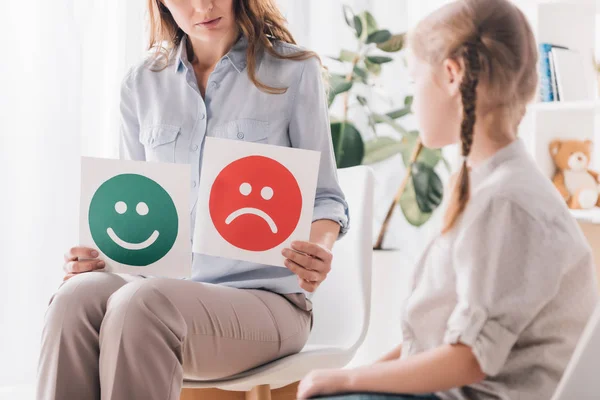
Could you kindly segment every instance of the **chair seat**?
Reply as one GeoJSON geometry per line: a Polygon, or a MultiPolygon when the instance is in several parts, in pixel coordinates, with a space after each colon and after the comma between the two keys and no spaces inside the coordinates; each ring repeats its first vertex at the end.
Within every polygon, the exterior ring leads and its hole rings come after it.
{"type": "Polygon", "coordinates": [[[183,388],[214,388],[231,391],[248,391],[258,385],[270,385],[272,389],[277,389],[288,385],[297,381],[299,376],[304,376],[316,367],[321,368],[340,368],[346,365],[354,355],[355,349],[348,349],[332,346],[323,346],[307,345],[300,353],[294,354],[239,374],[222,380],[200,381],[184,380],[183,388]]]}

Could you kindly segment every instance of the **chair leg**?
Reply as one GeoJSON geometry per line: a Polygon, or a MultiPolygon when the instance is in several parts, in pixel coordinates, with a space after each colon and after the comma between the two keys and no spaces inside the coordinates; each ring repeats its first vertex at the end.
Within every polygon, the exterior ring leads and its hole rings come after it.
{"type": "Polygon", "coordinates": [[[203,389],[183,388],[180,395],[180,400],[245,400],[244,392],[225,391],[217,389],[203,389]]]}
{"type": "Polygon", "coordinates": [[[199,389],[185,388],[181,390],[180,400],[296,400],[296,396],[299,383],[298,381],[287,386],[277,389],[271,391],[269,385],[262,385],[254,387],[250,392],[238,392],[215,389],[199,389]]]}
{"type": "Polygon", "coordinates": [[[272,400],[270,386],[268,385],[261,385],[259,386],[255,386],[251,391],[247,392],[246,393],[245,400],[272,400]]]}
{"type": "Polygon", "coordinates": [[[295,382],[287,386],[271,391],[272,400],[295,400],[297,399],[296,395],[298,390],[299,382],[295,382]]]}

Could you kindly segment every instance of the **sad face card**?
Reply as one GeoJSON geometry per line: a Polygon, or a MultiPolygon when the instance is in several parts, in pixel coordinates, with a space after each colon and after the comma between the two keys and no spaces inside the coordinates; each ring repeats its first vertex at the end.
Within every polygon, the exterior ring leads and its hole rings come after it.
{"type": "Polygon", "coordinates": [[[320,152],[207,137],[204,152],[194,234],[193,251],[209,255],[276,266],[284,266],[281,250],[295,240],[308,241],[310,233],[320,158],[320,152]]]}

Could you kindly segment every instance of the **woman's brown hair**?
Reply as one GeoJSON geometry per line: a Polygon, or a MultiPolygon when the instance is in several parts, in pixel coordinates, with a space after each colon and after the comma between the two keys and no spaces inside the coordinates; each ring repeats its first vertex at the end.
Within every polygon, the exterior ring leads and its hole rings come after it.
{"type": "MultiPolygon", "coordinates": [[[[272,56],[280,59],[295,60],[305,60],[314,56],[320,61],[319,56],[314,52],[301,50],[291,54],[280,54],[274,49],[273,42],[277,40],[291,44],[297,43],[285,25],[286,21],[273,0],[233,0],[235,19],[242,33],[248,39],[247,58],[247,66],[249,78],[258,89],[271,94],[281,94],[286,92],[288,88],[277,88],[266,85],[259,81],[256,76],[256,55],[263,50],[272,56]]],[[[159,0],[148,0],[149,20],[150,25],[149,34],[149,50],[155,49],[154,61],[162,58],[164,62],[160,70],[166,68],[173,53],[172,50],[178,47],[186,35],[177,24],[167,7],[159,0]]],[[[189,39],[187,45],[188,54],[195,59],[189,39]]]]}
{"type": "Polygon", "coordinates": [[[471,151],[477,110],[481,113],[500,109],[506,112],[516,130],[526,111],[526,106],[536,95],[538,78],[536,65],[538,58],[537,47],[532,30],[523,13],[508,0],[459,0],[444,6],[421,21],[409,35],[409,46],[416,57],[434,66],[441,65],[447,59],[455,60],[463,67],[463,74],[460,88],[463,110],[463,118],[460,129],[463,161],[461,170],[452,180],[452,193],[445,215],[443,233],[448,232],[454,225],[468,203],[470,195],[470,183],[467,159],[471,151]]]}

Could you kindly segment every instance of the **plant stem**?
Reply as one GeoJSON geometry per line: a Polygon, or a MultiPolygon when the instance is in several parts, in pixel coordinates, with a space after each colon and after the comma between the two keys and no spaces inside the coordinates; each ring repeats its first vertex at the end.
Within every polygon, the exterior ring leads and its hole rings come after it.
{"type": "Polygon", "coordinates": [[[397,192],[392,203],[389,208],[386,216],[380,231],[379,235],[374,247],[374,250],[381,250],[384,238],[385,235],[394,210],[405,190],[407,184],[412,174],[412,166],[416,161],[423,148],[420,138],[417,138],[415,146],[411,155],[410,161],[407,167],[405,175],[397,192]]]}
{"type": "MultiPolygon", "coordinates": [[[[350,91],[344,92],[344,106],[343,115],[344,115],[342,123],[340,127],[340,135],[338,143],[338,151],[337,153],[341,159],[342,157],[342,150],[344,142],[345,130],[348,116],[349,106],[349,99],[350,91]]],[[[351,70],[346,77],[346,81],[349,82],[352,80],[354,68],[358,63],[360,59],[360,56],[356,56],[353,61],[351,70]]],[[[339,162],[338,167],[339,169],[339,162]]]]}
{"type": "MultiPolygon", "coordinates": [[[[346,77],[346,81],[349,82],[351,81],[354,73],[354,69],[357,65],[360,60],[360,56],[356,56],[353,60],[352,65],[352,67],[350,71],[347,75],[346,77]]],[[[347,91],[344,95],[344,120],[346,120],[348,115],[349,103],[350,91],[347,91]]]]}

